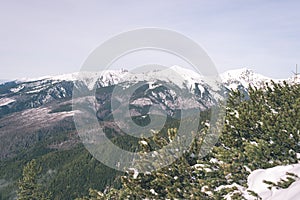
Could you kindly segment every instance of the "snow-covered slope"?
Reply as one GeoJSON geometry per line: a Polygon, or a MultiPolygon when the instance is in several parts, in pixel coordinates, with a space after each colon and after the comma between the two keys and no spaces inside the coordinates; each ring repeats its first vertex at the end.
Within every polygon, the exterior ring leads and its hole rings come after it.
{"type": "MultiPolygon", "coordinates": [[[[30,79],[21,79],[17,81],[22,82],[33,82],[39,80],[75,81],[81,80],[89,89],[93,89],[97,83],[99,87],[100,86],[105,86],[117,84],[122,82],[126,82],[151,81],[159,80],[168,82],[172,82],[180,87],[184,87],[188,88],[192,90],[195,88],[195,84],[198,83],[204,84],[203,83],[206,78],[192,70],[188,69],[178,66],[173,66],[165,70],[151,70],[142,73],[130,72],[126,70],[107,70],[104,72],[101,71],[97,72],[78,72],[74,73],[55,76],[47,76],[38,78],[30,79]]],[[[254,72],[253,70],[245,68],[239,68],[241,69],[230,70],[221,74],[220,75],[221,82],[229,89],[235,89],[241,86],[246,88],[250,85],[258,87],[262,87],[265,82],[269,82],[272,80],[276,82],[283,82],[285,79],[273,79],[254,72]]],[[[290,82],[294,81],[293,76],[286,81],[290,82]]]]}
{"type": "Polygon", "coordinates": [[[242,87],[247,88],[249,85],[254,86],[259,88],[263,86],[265,82],[269,82],[272,80],[275,82],[281,82],[284,80],[282,79],[273,79],[259,74],[254,72],[255,71],[246,68],[242,68],[240,69],[232,70],[222,73],[220,76],[222,80],[223,84],[227,85],[225,86],[231,89],[235,89],[239,87],[240,86],[244,86],[242,87]]]}
{"type": "Polygon", "coordinates": [[[105,86],[112,85],[124,82],[135,83],[141,81],[154,82],[158,80],[161,81],[170,82],[175,84],[180,87],[187,87],[194,88],[195,83],[203,82],[204,78],[200,75],[189,69],[184,68],[177,66],[173,66],[169,68],[161,70],[152,70],[140,72],[131,71],[123,70],[108,70],[96,72],[83,72],[56,76],[52,77],[48,77],[48,79],[57,80],[63,80],[72,81],[81,80],[87,85],[89,89],[93,89],[96,84],[100,84],[100,86],[105,86]]]}
{"type": "Polygon", "coordinates": [[[274,187],[268,190],[269,185],[263,182],[264,180],[274,182],[272,183],[277,183],[282,180],[287,180],[287,173],[291,173],[296,175],[300,177],[300,164],[296,164],[292,165],[282,166],[277,166],[272,168],[266,169],[259,169],[254,171],[250,174],[248,178],[248,182],[249,190],[255,191],[262,199],[267,200],[300,200],[300,178],[294,177],[295,182],[290,185],[287,189],[278,189],[274,187]]]}
{"type": "Polygon", "coordinates": [[[16,100],[9,98],[4,98],[0,99],[0,107],[3,106],[7,105],[14,102],[16,100]]]}
{"type": "Polygon", "coordinates": [[[300,200],[300,164],[292,164],[294,165],[278,166],[272,168],[264,169],[258,169],[254,171],[248,176],[248,182],[247,180],[248,189],[242,186],[235,183],[231,185],[220,186],[217,190],[224,188],[231,188],[235,187],[236,189],[235,191],[228,194],[223,197],[227,200],[232,200],[232,194],[238,193],[242,195],[245,199],[250,200],[257,200],[258,198],[252,195],[250,191],[254,192],[263,200],[300,200]],[[272,187],[268,184],[264,182],[266,181],[271,182],[277,184],[281,181],[287,181],[288,177],[293,179],[295,181],[287,188],[282,188],[274,186],[272,187]]]}

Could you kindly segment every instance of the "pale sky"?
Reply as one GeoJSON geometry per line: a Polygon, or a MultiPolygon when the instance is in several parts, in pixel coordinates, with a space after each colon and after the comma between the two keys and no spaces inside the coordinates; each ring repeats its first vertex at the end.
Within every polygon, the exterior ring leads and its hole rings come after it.
{"type": "Polygon", "coordinates": [[[106,0],[54,0],[48,1],[32,0],[20,1],[12,0],[6,1],[0,0],[0,64],[1,70],[0,79],[12,79],[69,73],[79,71],[82,64],[92,50],[111,37],[121,32],[144,27],[154,27],[165,28],[177,31],[191,38],[202,46],[215,63],[219,72],[245,67],[252,69],[256,72],[274,78],[286,78],[291,76],[291,71],[295,69],[295,63],[300,64],[300,1],[256,0],[221,0],[217,1],[209,0],[130,0],[126,1],[106,0]]]}

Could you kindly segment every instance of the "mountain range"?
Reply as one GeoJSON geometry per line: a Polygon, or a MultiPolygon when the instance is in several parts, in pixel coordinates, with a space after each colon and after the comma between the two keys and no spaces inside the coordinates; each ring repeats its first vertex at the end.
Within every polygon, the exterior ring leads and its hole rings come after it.
{"type": "MultiPolygon", "coordinates": [[[[77,133],[73,118],[77,110],[72,106],[82,100],[80,95],[93,97],[90,105],[94,110],[99,121],[111,130],[109,134],[124,134],[113,121],[114,114],[123,112],[129,106],[124,99],[129,101],[130,112],[124,112],[124,119],[135,118],[138,122],[142,120],[147,121],[150,108],[154,105],[161,109],[150,111],[159,116],[167,114],[171,118],[180,119],[182,109],[189,112],[195,109],[205,110],[215,105],[226,96],[231,89],[238,89],[247,96],[248,86],[263,87],[266,82],[271,82],[271,78],[263,76],[245,68],[228,71],[220,75],[220,81],[216,83],[218,87],[216,88],[206,82],[206,78],[188,69],[175,66],[163,72],[155,70],[139,73],[133,73],[126,70],[110,70],[103,72],[86,72],[19,80],[11,81],[0,84],[0,158],[1,162],[0,169],[0,194],[3,188],[9,188],[7,194],[11,195],[13,181],[17,180],[21,172],[19,165],[33,158],[45,159],[45,162],[50,162],[48,167],[52,170],[62,170],[55,180],[62,184],[71,162],[66,159],[57,163],[52,163],[52,160],[57,160],[59,155],[65,158],[71,155],[75,162],[82,162],[82,147],[78,147],[81,143],[77,133]],[[132,91],[132,86],[136,88],[132,91]],[[77,92],[77,96],[72,95],[77,92]],[[14,171],[12,175],[11,169],[14,171]]],[[[297,79],[291,78],[286,80],[280,79],[272,79],[276,82],[283,82],[292,83],[297,79]]],[[[78,185],[82,180],[72,181],[78,185]]],[[[113,175],[107,179],[114,179],[113,175]]],[[[85,187],[94,187],[92,184],[85,187]]],[[[62,188],[66,185],[58,187],[53,188],[62,188]]],[[[58,195],[61,191],[56,191],[58,195]]],[[[61,196],[67,194],[63,192],[61,196]]]]}
{"type": "MultiPolygon", "coordinates": [[[[245,68],[228,71],[220,75],[222,85],[215,89],[210,85],[205,82],[205,78],[189,69],[173,66],[170,71],[161,72],[156,70],[140,73],[132,73],[126,70],[110,70],[103,72],[85,72],[23,80],[16,80],[0,84],[0,145],[1,149],[0,158],[11,157],[19,149],[31,144],[36,138],[31,135],[40,131],[42,135],[49,133],[63,124],[64,129],[74,129],[74,124],[72,118],[75,111],[72,110],[72,96],[73,90],[81,91],[91,91],[96,88],[96,98],[97,116],[100,121],[110,121],[113,112],[111,106],[113,92],[116,86],[121,87],[123,91],[135,84],[142,86],[135,91],[130,98],[126,92],[120,94],[116,94],[114,99],[117,103],[122,104],[121,99],[130,99],[131,116],[146,116],[149,111],[151,105],[159,105],[170,117],[177,117],[181,109],[191,109],[198,108],[204,110],[216,104],[218,100],[224,96],[229,90],[238,88],[246,94],[249,85],[257,87],[262,87],[265,82],[270,82],[271,78],[263,76],[245,68]],[[25,137],[30,139],[24,144],[18,141],[23,141],[25,137]],[[180,95],[175,94],[179,91],[180,95]]],[[[292,78],[285,81],[292,83],[292,78]]],[[[281,79],[274,82],[283,82],[284,80],[281,79]]],[[[164,114],[157,112],[158,115],[164,114]]],[[[74,98],[73,102],[77,102],[74,98]]]]}

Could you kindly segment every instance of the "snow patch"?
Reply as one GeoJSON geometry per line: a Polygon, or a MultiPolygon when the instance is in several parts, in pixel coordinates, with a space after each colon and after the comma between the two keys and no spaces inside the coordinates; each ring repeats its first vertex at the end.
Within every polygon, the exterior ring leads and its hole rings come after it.
{"type": "Polygon", "coordinates": [[[137,105],[144,105],[142,106],[147,105],[152,105],[152,101],[148,98],[140,98],[135,100],[130,104],[137,105]]]}
{"type": "Polygon", "coordinates": [[[159,195],[158,194],[154,189],[150,189],[150,192],[155,195],[159,195]]]}
{"type": "Polygon", "coordinates": [[[254,171],[249,175],[248,180],[248,190],[251,190],[257,193],[262,199],[271,200],[280,200],[284,199],[291,200],[298,200],[300,196],[300,180],[296,180],[291,186],[286,189],[275,189],[273,186],[272,190],[267,189],[270,186],[265,183],[263,183],[264,180],[269,181],[276,183],[280,181],[281,179],[285,180],[287,176],[286,173],[292,173],[296,175],[300,176],[300,164],[296,164],[292,165],[282,166],[277,166],[272,168],[266,169],[259,169],[254,171]]]}
{"type": "Polygon", "coordinates": [[[5,106],[14,102],[15,102],[15,100],[10,98],[2,98],[4,99],[0,99],[0,107],[3,106],[5,106]]]}
{"type": "Polygon", "coordinates": [[[140,143],[144,145],[148,145],[148,143],[144,140],[140,141],[140,143]]]}
{"type": "Polygon", "coordinates": [[[16,93],[23,89],[25,86],[23,85],[21,85],[15,88],[11,88],[10,91],[14,93],[16,93]]]}
{"type": "Polygon", "coordinates": [[[139,173],[137,169],[133,168],[129,168],[128,170],[132,172],[133,172],[133,178],[136,179],[138,177],[139,173]]]}

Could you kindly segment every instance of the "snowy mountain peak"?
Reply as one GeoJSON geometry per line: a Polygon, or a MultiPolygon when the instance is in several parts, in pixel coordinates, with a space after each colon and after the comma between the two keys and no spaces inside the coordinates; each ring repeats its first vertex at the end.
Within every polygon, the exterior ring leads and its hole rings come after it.
{"type": "Polygon", "coordinates": [[[220,75],[223,81],[232,80],[232,79],[239,80],[243,79],[246,80],[251,78],[255,76],[258,77],[264,78],[266,79],[270,79],[268,78],[263,76],[255,73],[254,72],[253,70],[246,68],[242,68],[240,69],[230,70],[225,72],[220,75]]]}
{"type": "MultiPolygon", "coordinates": [[[[271,80],[271,78],[255,73],[253,70],[246,68],[240,68],[242,69],[230,70],[221,74],[220,76],[222,80],[223,83],[229,88],[234,89],[241,85],[242,86],[246,88],[250,85],[257,87],[261,87],[265,84],[263,83],[270,82],[271,80]]],[[[280,82],[280,80],[278,80],[274,79],[275,82],[280,82]]]]}
{"type": "MultiPolygon", "coordinates": [[[[108,70],[96,72],[79,72],[73,73],[54,76],[46,76],[38,78],[32,79],[22,79],[15,82],[28,82],[48,80],[56,82],[59,81],[73,81],[71,82],[81,81],[91,90],[95,87],[96,83],[99,86],[106,86],[120,83],[124,82],[133,83],[140,81],[145,81],[154,82],[158,80],[173,83],[180,87],[188,88],[191,90],[195,89],[195,85],[208,83],[204,76],[198,73],[194,70],[175,65],[165,69],[157,69],[151,68],[148,72],[146,67],[143,71],[130,71],[122,69],[116,70],[108,70]]],[[[231,89],[235,89],[242,86],[242,87],[246,88],[250,85],[257,87],[263,87],[265,83],[273,80],[278,83],[283,81],[283,79],[272,79],[254,72],[253,70],[246,68],[239,68],[241,69],[230,70],[220,74],[221,81],[227,88],[231,89]]],[[[286,80],[289,82],[296,82],[293,78],[286,80]]]]}

